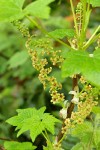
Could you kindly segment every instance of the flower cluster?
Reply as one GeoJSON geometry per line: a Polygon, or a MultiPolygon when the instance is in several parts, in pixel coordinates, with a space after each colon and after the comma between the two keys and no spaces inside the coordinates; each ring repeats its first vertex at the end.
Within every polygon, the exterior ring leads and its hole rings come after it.
{"type": "Polygon", "coordinates": [[[87,83],[86,82],[85,78],[82,76],[81,75],[80,82],[83,84],[87,83]]]}
{"type": "Polygon", "coordinates": [[[62,128],[62,132],[63,134],[68,133],[70,128],[71,128],[71,123],[72,125],[71,120],[72,119],[68,118],[66,120],[65,118],[64,126],[62,128]]]}
{"type": "Polygon", "coordinates": [[[86,117],[90,115],[91,112],[93,107],[97,105],[99,103],[96,101],[98,98],[99,93],[100,95],[100,90],[98,88],[94,87],[93,87],[88,83],[87,82],[84,78],[83,75],[80,79],[80,81],[83,85],[83,88],[80,93],[79,93],[75,91],[71,91],[68,93],[73,95],[72,101],[70,101],[76,104],[77,104],[76,107],[76,111],[73,111],[71,115],[71,118],[67,118],[67,116],[64,123],[64,126],[62,128],[62,133],[65,134],[65,133],[67,134],[69,133],[69,129],[72,128],[73,128],[78,124],[82,124],[86,118],[86,117]]]}
{"type": "Polygon", "coordinates": [[[65,150],[63,149],[62,148],[62,147],[60,143],[57,143],[53,144],[53,150],[65,150]]]}
{"type": "MultiPolygon", "coordinates": [[[[50,94],[52,98],[51,101],[53,104],[64,101],[64,94],[62,93],[57,92],[62,89],[62,85],[61,84],[57,82],[56,78],[52,76],[49,76],[50,72],[51,74],[52,68],[53,67],[47,67],[48,63],[48,61],[45,55],[46,53],[47,55],[51,54],[52,57],[51,57],[52,62],[54,63],[54,60],[55,62],[55,64],[62,61],[62,58],[61,57],[57,55],[57,51],[55,52],[53,54],[53,52],[52,51],[48,52],[49,45],[48,47],[43,44],[45,44],[44,41],[40,41],[39,39],[39,42],[35,41],[34,43],[35,49],[37,46],[37,44],[39,44],[38,47],[42,48],[46,48],[46,50],[44,49],[42,49],[42,51],[38,53],[38,50],[33,50],[30,45],[31,45],[31,38],[28,38],[27,42],[26,43],[26,47],[28,50],[30,57],[31,55],[32,64],[35,69],[39,71],[39,75],[38,77],[40,81],[43,85],[44,89],[46,88],[47,84],[50,85],[50,94]],[[56,59],[56,60],[53,59],[53,57],[56,59]],[[55,55],[54,56],[52,55],[54,54],[55,53],[55,55]]],[[[50,49],[52,49],[51,46],[50,49]]]]}
{"type": "Polygon", "coordinates": [[[23,37],[28,37],[29,39],[30,35],[28,27],[27,29],[24,23],[23,24],[19,21],[17,20],[12,22],[14,26],[16,26],[19,31],[21,32],[23,37]]]}
{"type": "Polygon", "coordinates": [[[84,119],[89,115],[92,110],[93,107],[98,104],[97,102],[90,99],[88,99],[84,102],[82,102],[82,101],[78,103],[77,108],[78,106],[78,108],[77,112],[72,112],[71,119],[72,119],[74,124],[77,124],[75,123],[79,124],[83,123],[84,119]]]}
{"type": "Polygon", "coordinates": [[[63,62],[64,59],[61,55],[61,50],[55,50],[57,51],[52,51],[51,56],[51,58],[50,59],[54,66],[58,64],[63,62]]]}
{"type": "Polygon", "coordinates": [[[61,84],[57,82],[56,78],[52,77],[49,77],[50,87],[50,93],[52,98],[51,101],[53,104],[64,101],[64,94],[63,93],[59,93],[58,90],[62,89],[62,85],[61,84]]]}

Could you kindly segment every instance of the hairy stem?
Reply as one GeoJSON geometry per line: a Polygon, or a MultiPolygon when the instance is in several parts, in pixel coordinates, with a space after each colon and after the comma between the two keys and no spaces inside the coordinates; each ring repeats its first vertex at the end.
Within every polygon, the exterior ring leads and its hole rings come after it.
{"type": "Polygon", "coordinates": [[[78,30],[76,18],[74,10],[74,8],[72,0],[70,0],[71,8],[73,16],[75,28],[77,37],[78,37],[78,30]]]}
{"type": "Polygon", "coordinates": [[[86,1],[82,2],[83,10],[83,14],[82,27],[81,31],[79,44],[79,48],[83,47],[83,43],[85,39],[86,33],[85,24],[86,24],[85,20],[86,22],[86,11],[87,13],[86,6],[86,2],[84,2],[86,1]]]}

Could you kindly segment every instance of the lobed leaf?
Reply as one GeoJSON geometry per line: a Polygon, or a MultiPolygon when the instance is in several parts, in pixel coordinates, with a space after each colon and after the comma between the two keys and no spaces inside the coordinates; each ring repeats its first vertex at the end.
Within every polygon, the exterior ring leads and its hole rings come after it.
{"type": "Polygon", "coordinates": [[[80,73],[92,84],[100,88],[100,49],[96,50],[93,54],[92,57],[90,56],[88,52],[82,51],[73,51],[67,52],[65,57],[66,57],[62,66],[62,76],[64,77],[73,76],[75,74],[80,74],[80,73]]]}
{"type": "MultiPolygon", "coordinates": [[[[15,4],[14,0],[0,0],[0,22],[3,21],[12,21],[17,19],[21,19],[24,15],[21,9],[19,6],[18,4],[17,6],[18,2],[17,0],[15,4]]],[[[21,5],[22,4],[20,1],[20,7],[21,5]]]]}
{"type": "Polygon", "coordinates": [[[54,126],[56,122],[60,122],[60,121],[51,115],[47,113],[44,113],[44,112],[46,108],[47,107],[43,107],[41,108],[38,110],[37,110],[34,108],[21,109],[17,110],[18,114],[18,115],[11,118],[7,120],[8,123],[14,126],[18,126],[16,128],[16,130],[19,130],[18,134],[16,135],[19,136],[26,131],[30,130],[28,131],[30,131],[30,135],[33,142],[37,136],[42,133],[45,129],[52,133],[53,135],[54,133],[54,126]]]}

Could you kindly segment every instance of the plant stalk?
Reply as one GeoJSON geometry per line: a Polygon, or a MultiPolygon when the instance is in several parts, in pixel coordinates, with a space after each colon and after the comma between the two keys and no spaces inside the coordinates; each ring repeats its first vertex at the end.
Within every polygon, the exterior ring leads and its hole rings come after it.
{"type": "Polygon", "coordinates": [[[72,0],[70,0],[71,8],[73,16],[75,28],[77,37],[78,37],[78,30],[76,18],[74,10],[74,8],[72,0]]]}
{"type": "MultiPolygon", "coordinates": [[[[74,108],[74,103],[71,102],[70,105],[67,110],[67,118],[70,118],[73,110],[74,108]]],[[[78,83],[78,78],[76,74],[76,77],[73,78],[73,81],[72,90],[75,90],[75,86],[76,87],[78,83]]],[[[64,135],[64,133],[62,133],[62,130],[60,130],[57,137],[57,142],[62,141],[62,139],[64,135]]],[[[66,119],[63,121],[62,127],[66,126],[65,125],[65,123],[64,123],[66,119]]]]}

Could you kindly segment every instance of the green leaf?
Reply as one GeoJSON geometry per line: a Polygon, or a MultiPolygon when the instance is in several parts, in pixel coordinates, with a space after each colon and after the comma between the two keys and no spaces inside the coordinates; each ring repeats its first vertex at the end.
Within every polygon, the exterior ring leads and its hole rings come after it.
{"type": "Polygon", "coordinates": [[[100,0],[90,0],[90,5],[91,3],[93,7],[100,7],[100,0]]]}
{"type": "Polygon", "coordinates": [[[0,0],[0,21],[11,21],[22,18],[23,17],[23,13],[21,9],[19,9],[21,8],[17,6],[17,3],[13,2],[15,1],[9,0],[0,0]]]}
{"type": "Polygon", "coordinates": [[[8,62],[8,63],[10,66],[10,68],[14,68],[19,66],[26,62],[29,56],[28,55],[27,51],[20,51],[22,52],[18,52],[14,54],[8,62]]]}
{"type": "Polygon", "coordinates": [[[96,148],[98,148],[98,147],[100,143],[100,128],[99,130],[95,130],[93,138],[96,148]]]}
{"type": "Polygon", "coordinates": [[[82,73],[83,76],[92,84],[99,87],[100,89],[100,49],[99,49],[97,50],[96,50],[92,56],[91,58],[89,54],[90,53],[88,53],[84,51],[71,51],[66,53],[66,59],[65,59],[63,64],[62,67],[62,76],[64,77],[73,76],[74,74],[78,74],[82,73]]]}
{"type": "Polygon", "coordinates": [[[57,80],[57,81],[62,83],[63,81],[64,83],[64,78],[62,78],[61,71],[62,70],[54,70],[50,75],[50,76],[54,76],[57,80]]]}
{"type": "Polygon", "coordinates": [[[43,18],[47,19],[49,17],[50,9],[48,6],[50,3],[54,1],[55,0],[38,0],[28,5],[24,10],[25,13],[28,14],[34,15],[36,17],[43,18]]]}
{"type": "Polygon", "coordinates": [[[75,34],[74,30],[72,29],[57,29],[51,32],[49,32],[50,35],[58,39],[63,39],[61,38],[67,37],[72,38],[75,34]]]}
{"type": "Polygon", "coordinates": [[[13,2],[19,7],[22,8],[23,4],[24,4],[25,0],[10,0],[13,2]]]}
{"type": "Polygon", "coordinates": [[[84,150],[81,143],[77,143],[74,147],[73,146],[71,150],[84,150]]]}
{"type": "MultiPolygon", "coordinates": [[[[94,123],[94,130],[93,139],[94,145],[95,145],[97,150],[99,150],[100,148],[100,113],[96,115],[94,123]]],[[[99,109],[100,109],[100,108],[99,107],[99,109]]]]}
{"type": "Polygon", "coordinates": [[[47,142],[47,146],[45,146],[47,147],[43,146],[43,150],[53,150],[54,149],[52,143],[48,141],[47,142]]]}
{"type": "Polygon", "coordinates": [[[37,148],[31,144],[33,143],[28,142],[24,142],[22,143],[13,141],[9,142],[11,141],[8,142],[7,140],[4,144],[4,148],[8,150],[16,150],[14,149],[19,150],[34,150],[37,148]]]}
{"type": "Polygon", "coordinates": [[[16,130],[19,130],[18,134],[16,135],[19,136],[26,131],[28,131],[29,129],[30,133],[30,135],[33,142],[37,136],[43,132],[41,131],[44,131],[46,129],[53,134],[54,134],[54,128],[55,122],[60,122],[59,120],[55,118],[51,115],[47,113],[44,113],[44,112],[46,108],[47,107],[43,107],[41,108],[38,110],[37,110],[34,108],[21,109],[17,110],[18,114],[18,115],[11,118],[7,120],[8,123],[14,126],[18,126],[16,128],[16,130]]]}
{"type": "Polygon", "coordinates": [[[93,128],[92,124],[88,122],[84,122],[84,124],[78,125],[76,127],[72,132],[72,136],[76,136],[77,137],[82,140],[81,141],[81,142],[86,143],[88,143],[92,137],[93,135],[93,128]]]}
{"type": "Polygon", "coordinates": [[[92,110],[93,113],[98,114],[99,113],[100,115],[100,107],[94,106],[92,110]]]}

